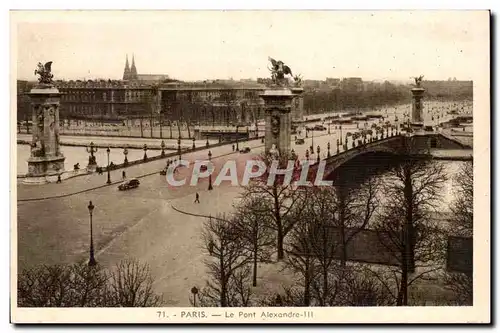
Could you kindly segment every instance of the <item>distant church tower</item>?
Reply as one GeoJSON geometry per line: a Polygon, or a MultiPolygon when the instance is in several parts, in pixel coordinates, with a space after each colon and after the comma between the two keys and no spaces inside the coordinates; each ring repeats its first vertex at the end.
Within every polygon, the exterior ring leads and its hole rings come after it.
{"type": "MultiPolygon", "coordinates": [[[[130,69],[128,59],[128,55],[126,55],[126,62],[123,76],[123,80],[130,80],[130,69]]],[[[135,69],[135,66],[134,67],[135,69]]]]}
{"type": "Polygon", "coordinates": [[[131,68],[130,69],[130,80],[138,80],[137,68],[136,70],[134,55],[133,55],[131,68]]]}

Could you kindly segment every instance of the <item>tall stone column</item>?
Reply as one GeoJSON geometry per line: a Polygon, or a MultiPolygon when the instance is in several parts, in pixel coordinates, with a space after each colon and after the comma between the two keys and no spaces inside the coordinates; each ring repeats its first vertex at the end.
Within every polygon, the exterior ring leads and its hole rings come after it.
{"type": "Polygon", "coordinates": [[[58,89],[51,85],[38,85],[30,91],[33,127],[31,150],[31,154],[28,160],[28,177],[42,177],[58,175],[64,172],[64,162],[65,158],[60,151],[59,132],[59,121],[60,99],[61,94],[58,89]]]}
{"type": "Polygon", "coordinates": [[[259,96],[264,100],[265,122],[265,152],[268,153],[272,150],[273,146],[277,149],[281,156],[290,153],[291,143],[291,118],[292,102],[296,96],[292,92],[289,88],[282,88],[279,87],[266,90],[259,96]]]}
{"type": "Polygon", "coordinates": [[[303,120],[303,110],[304,100],[302,95],[303,91],[303,88],[299,87],[294,87],[290,89],[295,96],[295,97],[292,103],[292,120],[298,122],[302,122],[303,120]]]}
{"type": "Polygon", "coordinates": [[[411,90],[412,94],[412,107],[411,122],[411,126],[417,129],[421,129],[424,125],[423,108],[423,104],[422,100],[425,91],[426,90],[418,86],[411,90]]]}

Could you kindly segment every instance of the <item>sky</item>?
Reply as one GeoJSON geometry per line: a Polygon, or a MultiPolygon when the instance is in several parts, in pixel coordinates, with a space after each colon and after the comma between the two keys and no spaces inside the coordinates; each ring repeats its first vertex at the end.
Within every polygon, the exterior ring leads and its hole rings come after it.
{"type": "Polygon", "coordinates": [[[455,77],[460,80],[473,80],[479,69],[485,61],[489,63],[489,12],[446,11],[358,11],[354,12],[336,11],[89,11],[63,11],[11,12],[11,48],[18,79],[35,80],[34,71],[38,62],[52,61],[54,79],[121,79],[127,53],[130,61],[133,53],[139,74],[166,74],[178,80],[237,79],[268,77],[268,56],[284,61],[295,74],[300,74],[305,79],[323,80],[327,77],[361,77],[367,80],[408,80],[412,77],[422,75],[427,79],[446,79],[455,77]]]}

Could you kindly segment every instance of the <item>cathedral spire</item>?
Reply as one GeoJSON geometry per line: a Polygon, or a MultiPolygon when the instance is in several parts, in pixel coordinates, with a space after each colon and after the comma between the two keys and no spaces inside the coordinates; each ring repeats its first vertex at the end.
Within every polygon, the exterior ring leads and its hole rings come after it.
{"type": "Polygon", "coordinates": [[[137,70],[135,64],[135,58],[134,53],[132,59],[132,64],[130,70],[130,79],[132,80],[136,80],[138,79],[137,70]]]}
{"type": "Polygon", "coordinates": [[[123,76],[123,80],[129,80],[130,78],[131,71],[129,66],[128,57],[128,53],[126,56],[126,62],[123,76]]]}

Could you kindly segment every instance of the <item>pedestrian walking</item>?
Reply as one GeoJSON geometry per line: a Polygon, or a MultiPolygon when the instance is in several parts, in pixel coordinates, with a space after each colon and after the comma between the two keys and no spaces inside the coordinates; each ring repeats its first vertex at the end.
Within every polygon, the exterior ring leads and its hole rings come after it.
{"type": "Polygon", "coordinates": [[[235,145],[233,143],[232,148],[233,153],[235,150],[235,145]]]}
{"type": "Polygon", "coordinates": [[[194,203],[200,203],[199,196],[198,192],[197,194],[196,192],[195,199],[194,203]]]}
{"type": "Polygon", "coordinates": [[[123,169],[122,174],[122,179],[125,179],[126,177],[126,173],[123,169]]]}
{"type": "Polygon", "coordinates": [[[62,181],[61,180],[61,176],[62,175],[58,174],[57,181],[57,183],[61,183],[62,181]]]}

